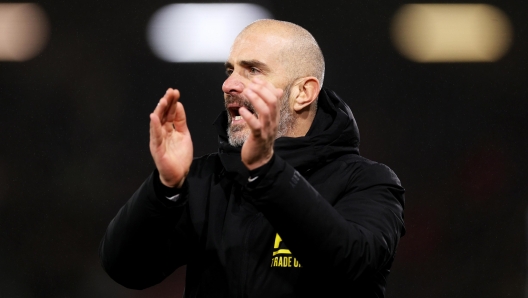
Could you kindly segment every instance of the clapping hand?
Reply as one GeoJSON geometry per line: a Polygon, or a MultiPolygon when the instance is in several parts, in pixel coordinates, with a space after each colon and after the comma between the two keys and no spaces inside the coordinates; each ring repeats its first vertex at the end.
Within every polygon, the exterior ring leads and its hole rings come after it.
{"type": "Polygon", "coordinates": [[[244,107],[239,108],[240,114],[251,129],[251,134],[243,145],[241,155],[242,161],[250,171],[267,163],[273,155],[273,147],[277,134],[280,114],[278,110],[278,104],[283,93],[282,89],[275,88],[272,83],[255,78],[243,91],[244,96],[250,101],[253,106],[258,117],[244,107]]]}
{"type": "Polygon", "coordinates": [[[172,187],[181,187],[188,173],[193,157],[193,146],[189,130],[187,126],[185,112],[183,106],[179,101],[180,95],[179,91],[175,89],[169,88],[166,93],[160,100],[154,111],[150,115],[150,142],[149,147],[156,166],[159,172],[161,181],[165,186],[172,187]]]}

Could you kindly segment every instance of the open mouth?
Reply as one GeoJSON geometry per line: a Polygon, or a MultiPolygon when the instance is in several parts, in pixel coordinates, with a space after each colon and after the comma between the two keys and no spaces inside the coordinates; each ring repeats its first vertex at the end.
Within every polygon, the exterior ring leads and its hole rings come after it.
{"type": "Polygon", "coordinates": [[[254,111],[253,108],[245,105],[229,105],[227,109],[231,117],[232,121],[236,122],[237,121],[242,121],[243,119],[239,112],[239,108],[243,106],[244,107],[253,114],[257,116],[254,111]]]}

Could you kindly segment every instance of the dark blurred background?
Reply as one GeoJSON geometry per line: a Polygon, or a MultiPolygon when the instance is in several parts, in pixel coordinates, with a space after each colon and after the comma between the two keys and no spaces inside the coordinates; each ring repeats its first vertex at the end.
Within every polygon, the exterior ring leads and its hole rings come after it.
{"type": "MultiPolygon", "coordinates": [[[[528,3],[523,1],[488,1],[507,15],[513,27],[511,48],[499,61],[488,63],[415,63],[401,56],[391,42],[390,28],[395,12],[406,2],[329,0],[289,1],[270,0],[255,2],[270,11],[276,19],[294,22],[308,29],[319,42],[327,61],[325,86],[335,90],[352,108],[361,132],[361,152],[363,156],[389,165],[398,175],[407,191],[405,215],[407,235],[402,238],[387,288],[387,297],[525,297],[527,180],[525,174],[528,170],[527,148],[528,48],[528,3]]],[[[222,63],[168,63],[157,58],[147,44],[146,27],[153,13],[170,1],[81,1],[48,0],[36,3],[47,13],[51,29],[48,44],[36,57],[24,62],[0,61],[0,291],[0,297],[181,297],[184,274],[181,268],[161,284],[144,291],[128,290],[113,282],[99,266],[98,244],[112,218],[154,168],[148,147],[148,115],[169,86],[180,89],[189,120],[196,157],[216,150],[216,133],[211,124],[223,107],[221,86],[225,77],[222,63]]]]}

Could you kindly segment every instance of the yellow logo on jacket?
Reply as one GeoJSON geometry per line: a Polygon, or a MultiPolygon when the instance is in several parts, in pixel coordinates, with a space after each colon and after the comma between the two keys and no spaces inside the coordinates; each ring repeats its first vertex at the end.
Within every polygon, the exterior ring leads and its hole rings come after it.
{"type": "Polygon", "coordinates": [[[298,268],[302,267],[296,258],[292,255],[291,251],[287,248],[285,244],[282,240],[278,233],[277,233],[275,238],[273,254],[271,262],[271,267],[293,267],[298,268]]]}

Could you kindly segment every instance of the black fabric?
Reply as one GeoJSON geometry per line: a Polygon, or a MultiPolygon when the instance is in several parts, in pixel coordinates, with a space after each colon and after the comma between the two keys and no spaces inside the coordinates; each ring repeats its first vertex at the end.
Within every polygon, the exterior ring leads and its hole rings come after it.
{"type": "Polygon", "coordinates": [[[111,223],[100,247],[102,265],[113,279],[127,287],[141,289],[158,283],[179,266],[187,264],[185,297],[370,297],[384,297],[386,282],[400,237],[405,233],[403,219],[404,191],[397,176],[386,166],[359,156],[359,132],[350,108],[332,91],[324,89],[320,93],[317,114],[307,135],[299,138],[282,137],[276,140],[273,158],[268,164],[250,173],[240,161],[240,148],[230,146],[227,140],[227,116],[224,111],[215,122],[219,136],[219,152],[193,160],[185,188],[180,194],[185,197],[182,204],[165,204],[156,189],[157,172],[151,175],[120,211],[111,223]],[[257,184],[247,181],[250,174],[259,176],[257,184]]]}
{"type": "Polygon", "coordinates": [[[159,177],[159,173],[156,169],[153,174],[153,184],[155,193],[158,198],[166,198],[161,200],[161,202],[169,207],[172,206],[182,205],[185,201],[186,196],[185,195],[188,190],[188,184],[185,180],[181,188],[164,186],[159,177]],[[181,199],[174,201],[169,200],[168,198],[172,197],[177,195],[181,195],[181,199]]]}

